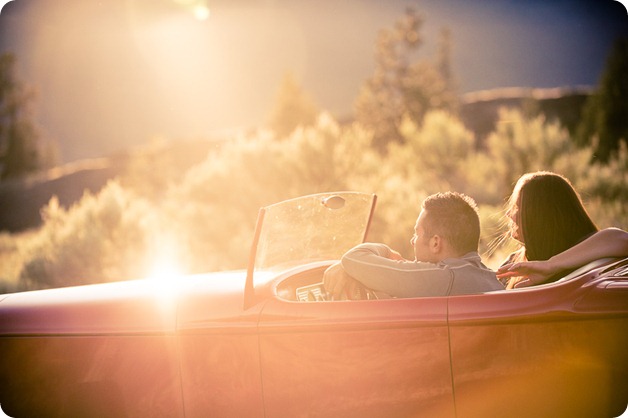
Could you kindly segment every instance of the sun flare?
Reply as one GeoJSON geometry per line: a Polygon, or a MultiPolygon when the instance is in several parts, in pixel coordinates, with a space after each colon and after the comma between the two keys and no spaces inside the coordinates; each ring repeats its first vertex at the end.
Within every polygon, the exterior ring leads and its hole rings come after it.
{"type": "Polygon", "coordinates": [[[196,19],[200,21],[204,21],[208,19],[209,18],[211,13],[210,12],[209,8],[203,4],[197,4],[193,9],[193,14],[196,19]]]}
{"type": "Polygon", "coordinates": [[[158,259],[153,265],[149,278],[156,281],[170,281],[175,280],[182,275],[182,271],[177,262],[171,259],[165,258],[163,259],[158,259]]]}
{"type": "Polygon", "coordinates": [[[181,269],[175,261],[166,258],[158,260],[153,266],[152,272],[149,277],[155,297],[158,303],[164,311],[169,311],[175,307],[178,294],[179,285],[183,274],[181,269]]]}
{"type": "Polygon", "coordinates": [[[194,17],[195,18],[200,21],[203,21],[208,19],[210,15],[210,11],[205,0],[174,0],[175,3],[186,9],[191,12],[194,17]]]}

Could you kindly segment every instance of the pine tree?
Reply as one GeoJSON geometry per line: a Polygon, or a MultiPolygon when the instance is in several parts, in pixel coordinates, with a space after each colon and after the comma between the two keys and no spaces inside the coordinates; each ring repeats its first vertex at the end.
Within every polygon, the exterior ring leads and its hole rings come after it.
{"type": "Polygon", "coordinates": [[[312,126],[315,122],[320,110],[313,100],[296,81],[291,73],[287,73],[283,79],[278,94],[274,108],[271,113],[269,127],[274,131],[278,138],[283,138],[289,135],[299,126],[312,126]]]}
{"type": "Polygon", "coordinates": [[[392,29],[383,29],[377,38],[376,45],[374,74],[366,80],[355,103],[356,119],[363,125],[373,131],[375,144],[381,151],[385,150],[389,142],[403,142],[403,138],[398,129],[404,117],[408,117],[419,126],[428,110],[440,109],[455,113],[458,101],[455,90],[451,66],[451,37],[448,30],[442,30],[438,53],[435,62],[415,59],[416,53],[423,43],[420,32],[424,19],[412,8],[408,8],[392,29]]]}
{"type": "Polygon", "coordinates": [[[583,119],[577,130],[576,141],[581,146],[593,144],[595,148],[595,158],[601,162],[608,162],[611,157],[616,154],[621,142],[628,142],[628,38],[615,40],[612,51],[607,60],[604,71],[601,77],[598,89],[587,101],[583,113],[583,119]]]}
{"type": "Polygon", "coordinates": [[[31,120],[29,112],[33,96],[17,78],[15,71],[15,57],[11,54],[2,54],[0,58],[0,180],[20,177],[41,167],[43,160],[39,146],[39,137],[34,125],[31,120]]]}

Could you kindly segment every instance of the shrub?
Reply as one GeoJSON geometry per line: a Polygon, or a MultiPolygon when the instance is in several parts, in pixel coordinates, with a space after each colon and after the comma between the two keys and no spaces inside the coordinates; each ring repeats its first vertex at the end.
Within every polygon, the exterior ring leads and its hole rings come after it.
{"type": "Polygon", "coordinates": [[[148,238],[154,215],[153,209],[141,198],[131,194],[114,182],[110,182],[98,195],[85,194],[81,201],[67,210],[59,206],[58,200],[54,197],[42,211],[44,226],[25,243],[23,251],[23,267],[19,276],[26,288],[41,288],[137,278],[142,275],[145,268],[145,252],[149,242],[148,238]]]}
{"type": "MultiPolygon", "coordinates": [[[[478,150],[474,137],[457,118],[443,111],[435,111],[427,114],[421,127],[407,118],[400,128],[405,141],[390,145],[387,153],[381,155],[373,144],[373,133],[357,123],[341,126],[328,114],[321,114],[314,126],[296,129],[286,138],[277,138],[272,132],[260,131],[225,142],[177,180],[160,174],[152,178],[135,174],[132,182],[124,179],[111,182],[97,195],[87,194],[71,208],[63,209],[54,198],[42,210],[44,222],[43,228],[10,242],[2,239],[3,259],[10,259],[21,267],[2,272],[8,277],[19,270],[22,288],[52,287],[145,277],[174,264],[183,273],[245,268],[258,207],[306,194],[337,190],[356,190],[378,194],[378,205],[368,240],[386,242],[408,257],[413,257],[409,239],[423,199],[433,192],[452,190],[468,194],[479,203],[482,224],[481,251],[488,255],[487,263],[494,268],[516,244],[498,238],[504,235],[503,205],[519,175],[532,170],[552,170],[566,175],[581,192],[591,214],[601,227],[611,226],[626,227],[626,213],[628,153],[624,145],[608,165],[589,166],[592,148],[574,149],[565,130],[555,123],[547,123],[543,117],[527,118],[517,111],[501,111],[501,122],[488,139],[485,150],[478,150]],[[143,177],[149,186],[142,187],[143,177]]],[[[151,159],[151,170],[162,174],[168,172],[167,159],[151,159]]],[[[3,277],[14,284],[15,278],[3,277]]]]}

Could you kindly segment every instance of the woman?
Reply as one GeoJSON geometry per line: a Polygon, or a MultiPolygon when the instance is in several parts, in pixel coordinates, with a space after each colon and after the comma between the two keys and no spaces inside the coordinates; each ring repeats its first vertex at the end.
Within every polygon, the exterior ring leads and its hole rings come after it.
{"type": "Polygon", "coordinates": [[[518,181],[509,200],[507,212],[510,226],[510,235],[523,244],[522,248],[509,256],[505,263],[498,269],[497,276],[501,279],[509,279],[508,288],[527,286],[555,281],[579,267],[593,260],[606,257],[623,257],[628,255],[628,233],[620,229],[614,228],[599,230],[586,211],[578,194],[566,178],[552,172],[536,172],[523,175],[518,181]]]}

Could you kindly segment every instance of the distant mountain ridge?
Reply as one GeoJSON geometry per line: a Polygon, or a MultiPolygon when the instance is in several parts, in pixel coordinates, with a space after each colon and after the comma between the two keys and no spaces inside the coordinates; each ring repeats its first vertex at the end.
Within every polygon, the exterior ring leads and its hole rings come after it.
{"type": "Polygon", "coordinates": [[[578,87],[540,88],[505,88],[468,93],[463,95],[460,116],[461,120],[468,129],[473,131],[481,144],[488,134],[494,130],[500,108],[528,109],[537,105],[536,111],[544,114],[548,120],[558,120],[569,132],[573,136],[580,120],[583,107],[589,96],[593,93],[594,89],[589,86],[576,86],[578,87]]]}
{"type": "MultiPolygon", "coordinates": [[[[120,155],[71,163],[28,178],[0,183],[0,232],[18,232],[39,226],[42,221],[40,213],[41,207],[47,204],[53,196],[57,196],[60,205],[67,208],[82,198],[86,190],[95,194],[106,185],[108,181],[122,174],[127,168],[129,160],[133,158],[133,152],[129,150],[129,154],[120,155]]],[[[489,133],[494,130],[500,108],[534,109],[545,114],[549,120],[556,119],[573,135],[581,115],[583,106],[592,91],[591,87],[571,87],[567,88],[535,89],[527,88],[507,88],[469,93],[462,95],[460,117],[465,126],[474,133],[481,145],[489,133]]],[[[176,162],[181,165],[184,156],[193,155],[199,163],[217,143],[210,141],[198,141],[196,142],[172,142],[160,152],[172,153],[176,162]]]]}

